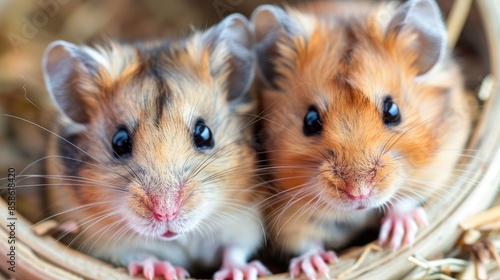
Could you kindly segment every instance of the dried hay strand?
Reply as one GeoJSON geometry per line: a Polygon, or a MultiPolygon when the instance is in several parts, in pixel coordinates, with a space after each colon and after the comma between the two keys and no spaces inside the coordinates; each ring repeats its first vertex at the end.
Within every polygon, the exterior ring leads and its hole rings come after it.
{"type": "Polygon", "coordinates": [[[451,251],[446,257],[434,260],[427,260],[419,256],[411,256],[407,259],[419,267],[404,279],[408,280],[431,279],[493,279],[491,275],[500,273],[500,223],[498,223],[500,215],[500,206],[496,206],[488,210],[468,218],[460,223],[460,227],[465,231],[459,240],[456,245],[456,249],[451,251]]]}

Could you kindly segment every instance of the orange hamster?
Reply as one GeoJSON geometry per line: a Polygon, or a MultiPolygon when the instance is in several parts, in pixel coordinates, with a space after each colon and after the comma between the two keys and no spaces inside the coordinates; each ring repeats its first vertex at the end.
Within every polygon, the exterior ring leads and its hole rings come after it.
{"type": "Polygon", "coordinates": [[[460,71],[446,49],[446,31],[438,6],[433,0],[411,0],[399,6],[394,2],[376,4],[357,1],[331,2],[319,2],[283,9],[267,4],[256,9],[251,18],[255,36],[260,78],[259,93],[262,99],[261,114],[265,135],[264,146],[272,177],[273,196],[268,211],[270,242],[285,252],[295,256],[290,263],[290,273],[295,277],[303,272],[310,279],[330,273],[327,264],[335,261],[336,256],[333,249],[345,244],[371,224],[380,224],[379,244],[388,244],[394,249],[413,242],[419,226],[427,224],[427,217],[421,205],[431,196],[446,193],[446,182],[461,154],[470,129],[470,117],[460,71]]]}
{"type": "Polygon", "coordinates": [[[185,278],[189,269],[221,265],[214,279],[254,279],[269,272],[259,261],[248,263],[247,259],[261,244],[264,234],[257,205],[260,200],[255,173],[255,154],[251,142],[252,135],[250,114],[255,110],[255,99],[247,93],[254,77],[256,60],[251,48],[252,38],[248,20],[236,13],[208,30],[195,32],[187,38],[129,43],[110,42],[93,48],[56,40],[47,49],[42,63],[48,92],[64,117],[56,126],[56,134],[51,138],[47,176],[50,180],[49,198],[54,215],[64,221],[75,221],[82,231],[71,242],[92,256],[128,266],[130,274],[140,274],[149,279],[160,276],[170,279],[185,278]]]}

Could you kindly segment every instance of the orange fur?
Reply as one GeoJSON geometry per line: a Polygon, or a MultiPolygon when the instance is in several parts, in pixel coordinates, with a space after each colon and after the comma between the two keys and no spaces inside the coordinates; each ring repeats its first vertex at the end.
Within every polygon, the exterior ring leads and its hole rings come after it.
{"type": "MultiPolygon", "coordinates": [[[[415,80],[418,70],[415,65],[416,55],[410,48],[414,35],[410,32],[399,34],[386,34],[387,19],[395,8],[390,4],[379,5],[351,3],[329,3],[312,4],[287,9],[287,13],[298,26],[299,33],[290,37],[282,31],[277,44],[277,55],[271,59],[277,75],[273,82],[278,88],[262,87],[260,92],[263,99],[264,127],[269,134],[265,146],[270,163],[273,167],[273,185],[277,194],[268,210],[271,238],[283,250],[297,254],[303,253],[309,240],[320,240],[340,246],[353,236],[334,236],[318,221],[342,220],[365,215],[353,209],[346,193],[359,194],[372,192],[368,206],[376,208],[394,200],[394,195],[401,197],[409,196],[420,201],[437,191],[437,186],[418,191],[419,197],[413,192],[402,188],[407,178],[442,183],[450,173],[467,136],[470,126],[460,72],[450,59],[446,59],[433,74],[419,82],[415,80]],[[381,115],[382,99],[389,94],[398,105],[402,115],[401,125],[390,127],[384,126],[381,115]],[[323,129],[321,136],[306,137],[302,131],[304,117],[310,105],[315,105],[321,117],[323,129]],[[458,154],[450,156],[441,152],[451,150],[458,154]],[[359,12],[344,13],[346,9],[359,12]]],[[[361,229],[365,226],[364,217],[359,219],[361,229]]]]}

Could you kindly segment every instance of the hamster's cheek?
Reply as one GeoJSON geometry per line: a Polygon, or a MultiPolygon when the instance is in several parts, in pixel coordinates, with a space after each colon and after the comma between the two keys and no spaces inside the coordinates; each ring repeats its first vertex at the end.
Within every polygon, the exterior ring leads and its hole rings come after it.
{"type": "Polygon", "coordinates": [[[127,204],[127,207],[139,217],[146,219],[150,219],[152,216],[151,211],[148,209],[151,207],[150,202],[142,187],[133,183],[128,186],[127,204]]]}
{"type": "Polygon", "coordinates": [[[405,183],[406,171],[397,168],[393,171],[379,183],[376,186],[373,193],[373,201],[375,207],[379,207],[385,204],[389,201],[392,201],[404,198],[407,195],[401,192],[408,187],[404,185],[405,183]]]}
{"type": "Polygon", "coordinates": [[[186,186],[182,200],[185,202],[182,204],[181,215],[182,220],[185,221],[185,230],[189,230],[193,228],[201,221],[206,217],[207,213],[210,213],[210,208],[204,206],[214,200],[212,199],[210,193],[212,190],[211,186],[207,187],[203,184],[196,182],[192,182],[186,186]]]}
{"type": "Polygon", "coordinates": [[[275,176],[280,178],[279,184],[289,186],[296,186],[306,184],[311,179],[318,177],[319,171],[321,173],[319,160],[321,155],[318,154],[317,150],[312,149],[298,141],[301,139],[296,139],[287,134],[283,135],[275,135],[275,141],[269,145],[267,155],[274,170],[275,176]],[[293,144],[289,143],[293,140],[293,144]]]}
{"type": "Polygon", "coordinates": [[[320,174],[321,178],[319,180],[318,188],[322,190],[322,192],[328,195],[328,199],[336,203],[342,203],[347,200],[347,197],[339,190],[339,186],[343,184],[342,180],[333,175],[328,164],[324,163],[320,168],[320,174]]]}
{"type": "Polygon", "coordinates": [[[181,211],[181,219],[183,222],[183,231],[190,231],[196,228],[198,224],[204,221],[213,211],[214,207],[213,205],[216,200],[220,200],[220,198],[217,199],[217,186],[213,186],[213,184],[201,184],[197,182],[192,182],[186,186],[186,188],[183,194],[183,203],[181,211]]]}
{"type": "Polygon", "coordinates": [[[85,203],[102,203],[106,201],[112,201],[123,194],[123,191],[126,187],[126,182],[121,178],[110,178],[110,174],[116,175],[121,173],[120,171],[112,168],[113,167],[96,168],[97,164],[83,164],[77,174],[87,182],[91,182],[94,184],[89,184],[78,186],[77,190],[80,199],[85,203]]]}
{"type": "Polygon", "coordinates": [[[386,160],[381,168],[378,169],[377,175],[374,180],[375,182],[374,188],[372,193],[373,197],[372,201],[374,207],[379,207],[387,203],[388,201],[401,198],[400,190],[405,187],[403,185],[406,174],[404,166],[400,163],[392,160],[386,160]]]}

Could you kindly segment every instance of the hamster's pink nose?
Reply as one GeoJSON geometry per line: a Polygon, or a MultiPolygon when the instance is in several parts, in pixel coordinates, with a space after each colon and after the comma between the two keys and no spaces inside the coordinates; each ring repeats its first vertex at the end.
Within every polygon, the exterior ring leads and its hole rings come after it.
{"type": "Polygon", "coordinates": [[[370,187],[365,185],[358,185],[360,186],[348,188],[344,191],[347,197],[352,200],[364,200],[370,197],[372,193],[373,188],[370,187]]]}
{"type": "Polygon", "coordinates": [[[345,180],[344,185],[345,183],[344,188],[341,189],[343,193],[347,196],[348,199],[356,201],[363,200],[364,200],[370,197],[372,193],[373,187],[373,185],[362,182],[355,182],[351,180],[345,180]]]}
{"type": "Polygon", "coordinates": [[[177,210],[172,211],[168,212],[169,211],[163,211],[153,210],[153,214],[154,218],[158,221],[171,221],[175,219],[178,215],[179,211],[177,210]]]}
{"type": "Polygon", "coordinates": [[[366,199],[370,196],[371,192],[367,194],[362,194],[356,195],[349,192],[346,192],[346,196],[347,195],[349,199],[354,200],[362,200],[366,199]]]}

